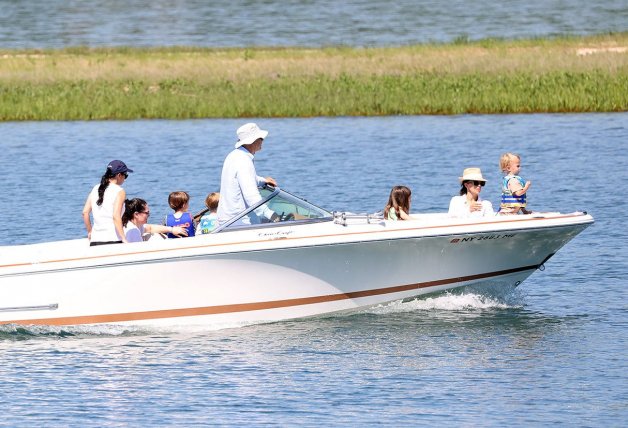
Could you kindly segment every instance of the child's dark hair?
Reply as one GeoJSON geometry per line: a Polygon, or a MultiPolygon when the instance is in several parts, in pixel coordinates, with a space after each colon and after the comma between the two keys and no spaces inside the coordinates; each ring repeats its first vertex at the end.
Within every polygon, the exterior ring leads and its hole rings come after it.
{"type": "Polygon", "coordinates": [[[184,191],[176,191],[171,193],[170,194],[168,200],[169,206],[175,211],[181,211],[186,204],[189,203],[190,197],[188,193],[184,191]]]}
{"type": "Polygon", "coordinates": [[[410,204],[411,190],[405,186],[399,185],[393,187],[390,193],[389,199],[387,204],[384,210],[384,218],[388,219],[389,212],[392,207],[397,215],[397,218],[401,218],[400,211],[398,210],[403,209],[408,215],[410,211],[410,204]]]}
{"type": "Polygon", "coordinates": [[[124,228],[133,217],[135,213],[144,212],[146,209],[146,205],[147,205],[146,201],[140,198],[136,198],[129,200],[125,200],[125,210],[122,216],[122,221],[124,228]]]}

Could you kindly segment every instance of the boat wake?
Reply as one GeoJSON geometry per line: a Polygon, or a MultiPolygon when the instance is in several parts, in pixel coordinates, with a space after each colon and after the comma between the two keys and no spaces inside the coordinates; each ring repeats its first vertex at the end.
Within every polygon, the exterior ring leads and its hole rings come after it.
{"type": "Polygon", "coordinates": [[[147,329],[135,328],[126,326],[108,325],[92,325],[64,326],[30,325],[28,326],[11,324],[0,325],[0,341],[5,340],[26,340],[36,338],[63,338],[67,337],[96,336],[108,337],[123,336],[140,336],[152,332],[147,329]]]}
{"type": "MultiPolygon", "coordinates": [[[[525,295],[520,289],[514,288],[506,290],[503,284],[485,284],[481,286],[472,286],[452,291],[396,301],[369,307],[332,314],[327,314],[322,318],[335,318],[359,314],[382,315],[416,312],[428,312],[446,314],[460,313],[475,314],[487,311],[523,308],[525,295]]],[[[107,324],[93,325],[61,326],[31,325],[27,326],[14,324],[0,325],[0,341],[4,340],[15,341],[46,338],[56,339],[60,338],[103,337],[128,337],[152,335],[157,333],[192,332],[203,332],[246,327],[252,325],[274,323],[278,321],[262,321],[258,322],[236,322],[220,325],[181,326],[171,325],[167,327],[136,327],[107,324]]]]}
{"type": "Polygon", "coordinates": [[[448,312],[498,310],[520,308],[523,306],[523,294],[516,291],[514,291],[506,296],[496,296],[479,293],[473,290],[466,290],[461,293],[448,292],[432,296],[416,298],[409,300],[397,301],[375,306],[363,311],[363,313],[380,314],[402,313],[406,312],[423,311],[441,311],[448,312]]]}
{"type": "Polygon", "coordinates": [[[145,326],[141,327],[125,326],[109,324],[66,326],[34,325],[26,325],[8,324],[0,325],[0,342],[4,340],[11,340],[16,341],[33,339],[50,338],[54,339],[63,338],[108,337],[130,337],[176,333],[196,333],[245,327],[260,324],[265,324],[270,322],[259,321],[261,322],[236,322],[208,325],[171,325],[162,327],[158,326],[145,326]]]}

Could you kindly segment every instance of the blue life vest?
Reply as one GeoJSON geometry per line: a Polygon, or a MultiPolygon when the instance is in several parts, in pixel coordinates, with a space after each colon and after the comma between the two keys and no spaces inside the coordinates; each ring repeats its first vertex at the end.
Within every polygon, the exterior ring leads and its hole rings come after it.
{"type": "Polygon", "coordinates": [[[518,208],[526,206],[526,195],[525,193],[519,196],[513,194],[509,189],[508,184],[511,179],[516,179],[522,187],[526,186],[524,180],[519,176],[512,175],[508,175],[503,178],[502,189],[501,208],[518,208]]]}
{"type": "MultiPolygon", "coordinates": [[[[181,227],[187,229],[188,237],[192,237],[195,236],[195,232],[193,220],[190,213],[186,212],[178,219],[175,218],[174,214],[168,214],[166,220],[166,226],[175,227],[181,227]]],[[[167,233],[168,238],[175,238],[178,237],[171,233],[167,233]]]]}

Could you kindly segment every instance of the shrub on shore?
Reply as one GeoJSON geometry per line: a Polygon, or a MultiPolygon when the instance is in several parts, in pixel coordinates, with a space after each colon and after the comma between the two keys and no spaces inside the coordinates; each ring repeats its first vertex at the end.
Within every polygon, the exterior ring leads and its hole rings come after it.
{"type": "Polygon", "coordinates": [[[390,48],[232,49],[174,48],[150,49],[121,48],[103,49],[73,48],[51,51],[0,51],[0,120],[60,120],[233,117],[289,117],[361,115],[565,112],[605,112],[628,111],[628,32],[603,36],[512,41],[489,40],[441,45],[421,45],[390,48]]]}

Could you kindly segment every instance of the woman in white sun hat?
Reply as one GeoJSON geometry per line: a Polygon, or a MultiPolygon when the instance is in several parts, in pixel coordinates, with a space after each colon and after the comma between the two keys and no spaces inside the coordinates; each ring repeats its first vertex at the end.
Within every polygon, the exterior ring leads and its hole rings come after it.
{"type": "MultiPolygon", "coordinates": [[[[262,130],[256,123],[247,123],[236,130],[238,138],[234,150],[228,154],[224,162],[221,176],[220,199],[217,211],[218,223],[222,224],[241,212],[260,201],[262,197],[257,187],[267,184],[278,186],[272,177],[262,177],[257,175],[253,161],[256,153],[260,151],[264,140],[268,136],[268,131],[262,130]]],[[[265,205],[255,210],[256,217],[262,221],[274,221],[278,216],[265,205]]]]}
{"type": "Polygon", "coordinates": [[[461,184],[460,195],[452,197],[449,207],[449,216],[456,218],[471,218],[476,217],[491,216],[495,215],[491,202],[480,198],[480,194],[482,187],[487,183],[483,177],[480,168],[473,167],[464,169],[462,177],[458,177],[461,184]]]}

